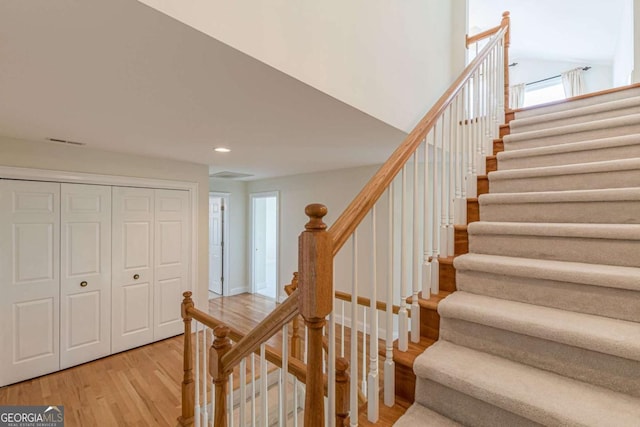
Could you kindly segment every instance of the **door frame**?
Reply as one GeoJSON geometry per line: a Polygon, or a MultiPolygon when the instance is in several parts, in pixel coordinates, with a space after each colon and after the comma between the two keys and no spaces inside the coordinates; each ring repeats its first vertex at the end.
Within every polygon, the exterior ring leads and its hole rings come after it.
{"type": "Polygon", "coordinates": [[[199,304],[199,289],[197,289],[198,277],[198,196],[199,184],[195,182],[166,180],[160,179],[96,174],[81,172],[74,172],[32,168],[0,166],[0,179],[34,180],[39,181],[67,183],[88,184],[114,186],[186,190],[189,194],[191,214],[190,218],[191,228],[190,272],[188,280],[189,288],[193,293],[193,299],[199,304]]]}
{"type": "MultiPolygon", "coordinates": [[[[223,267],[223,272],[222,295],[224,296],[229,295],[229,289],[227,285],[229,284],[229,263],[231,243],[230,234],[230,220],[229,210],[231,193],[227,192],[209,191],[209,197],[219,197],[223,199],[224,208],[223,215],[223,231],[222,229],[223,237],[223,257],[222,261],[223,267]]],[[[207,288],[209,291],[209,277],[207,283],[207,288]]],[[[208,249],[210,252],[211,248],[208,244],[208,249]]],[[[208,221],[210,226],[210,215],[208,221]]],[[[209,269],[211,272],[211,267],[209,264],[209,269]]],[[[208,233],[212,233],[210,229],[208,233]]]]}
{"type": "Polygon", "coordinates": [[[274,197],[276,198],[276,232],[275,230],[276,260],[275,274],[276,278],[276,301],[280,302],[282,291],[279,286],[280,280],[279,268],[280,252],[280,247],[279,242],[280,238],[279,234],[280,228],[280,202],[279,191],[266,191],[262,192],[250,193],[250,212],[249,225],[250,235],[249,239],[250,243],[250,265],[251,287],[251,292],[256,294],[256,286],[254,274],[255,257],[254,244],[255,237],[254,222],[255,217],[254,206],[254,200],[259,198],[274,197]]]}

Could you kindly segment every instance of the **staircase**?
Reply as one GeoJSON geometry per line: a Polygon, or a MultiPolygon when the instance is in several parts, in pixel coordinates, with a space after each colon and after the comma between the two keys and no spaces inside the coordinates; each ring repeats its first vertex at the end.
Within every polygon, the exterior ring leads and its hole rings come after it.
{"type": "Polygon", "coordinates": [[[456,291],[439,303],[440,327],[439,340],[415,359],[413,368],[416,375],[415,403],[395,425],[402,426],[531,426],[535,425],[640,426],[640,86],[631,87],[565,102],[516,112],[503,139],[504,151],[497,154],[498,170],[487,174],[491,192],[478,196],[480,221],[468,224],[468,253],[454,258],[456,291]]]}

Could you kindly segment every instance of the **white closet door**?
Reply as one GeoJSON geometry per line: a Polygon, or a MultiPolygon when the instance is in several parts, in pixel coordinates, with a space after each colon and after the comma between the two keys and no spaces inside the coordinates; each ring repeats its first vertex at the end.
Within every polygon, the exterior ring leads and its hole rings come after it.
{"type": "Polygon", "coordinates": [[[60,184],[39,182],[0,180],[0,340],[1,346],[0,385],[5,385],[58,370],[60,365],[59,342],[59,309],[60,279],[59,270],[60,242],[59,238],[60,216],[59,204],[60,184]]]}
{"type": "Polygon", "coordinates": [[[111,187],[106,186],[75,184],[61,184],[61,273],[60,340],[61,345],[60,364],[62,369],[105,356],[111,353],[111,187]]]}
{"type": "Polygon", "coordinates": [[[189,201],[189,195],[187,191],[175,190],[155,190],[155,275],[154,298],[154,341],[181,334],[184,330],[181,313],[182,292],[189,290],[189,254],[190,250],[189,201]]]}
{"type": "Polygon", "coordinates": [[[146,344],[153,341],[153,308],[154,294],[153,290],[154,276],[153,262],[154,234],[154,189],[113,187],[112,256],[112,349],[113,353],[146,344]]]}

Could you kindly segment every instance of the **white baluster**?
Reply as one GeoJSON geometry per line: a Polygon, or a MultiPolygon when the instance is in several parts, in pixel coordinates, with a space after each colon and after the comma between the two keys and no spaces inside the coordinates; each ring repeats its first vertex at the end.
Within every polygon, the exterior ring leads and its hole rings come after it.
{"type": "MultiPolygon", "coordinates": [[[[208,370],[207,371],[208,365],[207,361],[209,346],[208,348],[209,334],[209,328],[203,325],[203,354],[202,373],[202,377],[204,381],[203,392],[203,401],[202,416],[203,420],[202,425],[207,426],[209,422],[208,405],[208,401],[207,394],[209,381],[208,370]]],[[[214,401],[213,390],[212,391],[212,401],[214,401]]]]}
{"type": "MultiPolygon", "coordinates": [[[[267,367],[266,354],[266,348],[264,342],[260,347],[260,391],[261,413],[261,425],[264,427],[269,427],[268,399],[267,393],[268,393],[267,367]]],[[[305,342],[306,345],[306,339],[305,342]]]]}
{"type": "Polygon", "coordinates": [[[377,247],[376,224],[376,207],[374,204],[371,213],[372,255],[371,270],[372,278],[372,287],[370,305],[370,337],[368,386],[368,397],[367,418],[369,422],[377,423],[379,415],[379,401],[378,396],[379,386],[378,363],[378,313],[376,304],[377,302],[377,247]]]}
{"type": "MultiPolygon", "coordinates": [[[[335,427],[336,401],[335,397],[336,369],[336,314],[334,309],[329,316],[329,334],[328,338],[329,342],[328,349],[328,356],[329,360],[328,367],[328,423],[330,427],[335,427]]],[[[335,282],[335,276],[334,278],[334,284],[335,282]]],[[[294,425],[296,422],[294,419],[294,425]]]]}
{"type": "MultiPolygon", "coordinates": [[[[200,364],[199,362],[200,358],[199,343],[200,339],[199,334],[200,325],[198,321],[194,321],[195,325],[195,357],[196,355],[195,364],[195,396],[194,401],[195,405],[194,416],[194,422],[196,427],[200,427],[201,418],[200,395],[200,364]]],[[[203,385],[207,383],[206,376],[203,380],[203,385]]]]}
{"type": "Polygon", "coordinates": [[[355,414],[350,419],[351,426],[357,426],[358,402],[358,381],[357,377],[358,369],[358,355],[357,351],[358,343],[358,319],[357,306],[358,288],[357,235],[357,229],[352,236],[352,284],[351,293],[352,297],[351,306],[351,331],[350,364],[350,371],[354,374],[350,382],[350,414],[355,414]]]}
{"type": "Polygon", "coordinates": [[[341,352],[340,350],[341,357],[344,357],[345,353],[344,354],[345,346],[345,302],[343,299],[341,302],[341,352]]]}
{"type": "Polygon", "coordinates": [[[394,328],[393,321],[393,302],[394,257],[394,199],[393,182],[389,185],[388,194],[388,268],[386,298],[386,341],[385,345],[386,349],[384,369],[384,404],[389,407],[393,406],[395,402],[395,363],[393,359],[393,332],[394,328]]]}
{"type": "Polygon", "coordinates": [[[448,181],[446,153],[446,128],[445,113],[439,118],[442,122],[441,148],[440,153],[440,164],[439,168],[440,180],[440,193],[439,210],[440,216],[439,249],[439,254],[443,257],[447,257],[449,251],[448,249],[449,237],[448,239],[449,229],[447,223],[448,217],[447,213],[448,203],[448,181]]]}
{"type": "Polygon", "coordinates": [[[413,157],[413,219],[412,223],[413,227],[413,234],[412,241],[413,245],[412,252],[411,263],[413,267],[412,280],[413,284],[412,289],[411,322],[411,341],[417,344],[420,340],[420,317],[419,294],[421,286],[420,265],[421,267],[419,245],[420,241],[419,236],[419,199],[418,162],[418,150],[415,150],[413,157]]]}
{"type": "Polygon", "coordinates": [[[288,415],[287,408],[287,391],[288,365],[288,324],[284,323],[282,330],[282,368],[280,372],[280,379],[279,384],[280,390],[279,401],[280,411],[279,424],[284,427],[286,423],[288,415]]]}
{"type": "Polygon", "coordinates": [[[447,194],[445,199],[447,216],[446,223],[447,231],[446,235],[447,239],[447,256],[452,257],[454,254],[454,217],[453,206],[455,195],[454,161],[453,146],[454,148],[454,129],[455,123],[454,110],[451,103],[447,109],[449,120],[449,137],[447,143],[447,148],[446,153],[447,155],[445,164],[446,168],[445,174],[447,182],[447,194]]]}
{"type": "Polygon", "coordinates": [[[256,391],[255,368],[255,356],[253,353],[251,356],[251,425],[254,426],[256,425],[256,391]]]}
{"type": "MultiPolygon", "coordinates": [[[[294,375],[293,380],[293,388],[294,392],[293,397],[293,423],[294,427],[298,427],[298,410],[299,406],[298,397],[298,381],[296,377],[294,375]]],[[[334,426],[335,424],[335,420],[333,424],[334,426]]],[[[335,384],[334,387],[335,389],[335,384]]],[[[334,411],[335,413],[335,408],[334,411]]]]}
{"type": "Polygon", "coordinates": [[[401,258],[400,262],[401,274],[401,299],[400,308],[398,314],[398,349],[405,353],[408,349],[408,314],[406,301],[408,294],[408,265],[409,259],[408,255],[407,230],[407,216],[406,201],[407,197],[406,180],[406,164],[402,170],[401,205],[401,243],[401,258]]]}
{"type": "Polygon", "coordinates": [[[242,359],[239,366],[240,372],[240,391],[239,414],[239,425],[242,427],[246,427],[246,402],[247,398],[246,393],[246,359],[242,359]]]}
{"type": "Polygon", "coordinates": [[[367,397],[367,374],[366,370],[367,364],[367,348],[366,344],[367,340],[366,338],[367,328],[367,308],[363,306],[363,335],[362,333],[363,338],[362,343],[363,341],[362,350],[363,348],[362,355],[362,376],[361,389],[364,396],[367,397]]]}
{"type": "Polygon", "coordinates": [[[432,191],[432,205],[430,209],[432,213],[432,248],[433,250],[431,260],[431,294],[439,294],[439,246],[439,203],[440,199],[439,194],[440,189],[439,184],[438,163],[439,165],[438,132],[439,126],[436,120],[433,131],[434,136],[433,151],[433,165],[431,169],[432,173],[431,185],[432,191]]]}
{"type": "Polygon", "coordinates": [[[433,243],[430,234],[432,231],[432,195],[433,195],[430,184],[430,172],[433,167],[429,167],[429,134],[425,137],[424,146],[424,179],[423,188],[424,192],[423,201],[424,204],[423,209],[423,238],[424,244],[423,250],[422,293],[423,298],[429,299],[431,294],[431,270],[430,257],[432,253],[433,243]]]}
{"type": "Polygon", "coordinates": [[[465,152],[465,158],[467,166],[466,189],[468,198],[477,198],[477,177],[475,167],[474,135],[473,114],[473,108],[474,88],[475,84],[471,78],[465,85],[466,90],[465,109],[465,113],[467,118],[467,122],[465,152]]]}

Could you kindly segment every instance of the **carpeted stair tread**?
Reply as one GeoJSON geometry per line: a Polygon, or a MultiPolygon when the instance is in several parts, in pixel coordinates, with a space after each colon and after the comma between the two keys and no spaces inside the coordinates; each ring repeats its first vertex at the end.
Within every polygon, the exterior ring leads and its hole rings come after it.
{"type": "Polygon", "coordinates": [[[541,279],[603,287],[631,290],[640,292],[640,268],[563,261],[535,259],[471,253],[457,257],[453,263],[457,271],[471,270],[508,276],[525,277],[533,277],[541,279]]]}
{"type": "Polygon", "coordinates": [[[640,240],[640,225],[636,224],[610,224],[536,223],[492,222],[478,221],[468,225],[468,232],[470,236],[484,234],[499,234],[533,236],[574,237],[584,238],[614,240],[640,240]]]}
{"type": "Polygon", "coordinates": [[[546,166],[556,166],[561,165],[592,162],[640,157],[640,135],[632,134],[570,143],[507,151],[503,151],[497,154],[500,170],[505,170],[546,166]]]}
{"type": "Polygon", "coordinates": [[[559,343],[632,360],[640,361],[640,324],[621,320],[512,301],[458,291],[441,303],[438,310],[441,317],[458,319],[559,343]]]}
{"type": "MultiPolygon", "coordinates": [[[[427,379],[543,425],[622,426],[637,426],[640,419],[640,399],[568,378],[552,373],[478,351],[455,345],[446,341],[439,341],[428,349],[416,361],[414,369],[418,377],[427,379]]],[[[416,401],[420,402],[420,396],[416,394],[416,401]]],[[[460,411],[466,409],[461,405],[460,411]]]]}
{"type": "Polygon", "coordinates": [[[462,427],[462,425],[448,418],[417,403],[414,403],[397,422],[392,425],[400,427],[462,427]]]}
{"type": "Polygon", "coordinates": [[[556,102],[534,106],[517,110],[515,114],[516,119],[548,114],[556,112],[585,107],[591,105],[599,104],[627,98],[640,96],[640,83],[628,86],[619,88],[613,91],[608,90],[603,92],[598,92],[564,101],[556,102]]]}
{"type": "Polygon", "coordinates": [[[634,187],[640,186],[640,158],[633,158],[602,161],[589,163],[538,167],[491,172],[488,176],[490,183],[491,191],[500,193],[515,192],[552,191],[634,187]]]}
{"type": "Polygon", "coordinates": [[[603,223],[640,223],[640,187],[634,188],[624,188],[585,190],[551,191],[520,193],[489,193],[479,197],[480,212],[482,221],[519,222],[603,223]]]}
{"type": "Polygon", "coordinates": [[[576,142],[578,141],[602,138],[612,136],[626,135],[640,132],[640,114],[631,114],[625,116],[610,118],[582,123],[553,127],[542,129],[507,135],[503,137],[505,151],[518,150],[518,149],[576,142]]]}
{"type": "Polygon", "coordinates": [[[528,258],[636,267],[640,267],[640,224],[614,224],[544,223],[485,222],[481,221],[468,224],[469,253],[477,253],[528,258]]]}
{"type": "Polygon", "coordinates": [[[513,134],[531,130],[536,127],[555,127],[575,123],[579,123],[632,114],[640,113],[640,96],[609,101],[572,109],[547,113],[525,118],[517,118],[509,123],[511,132],[513,134]]]}

